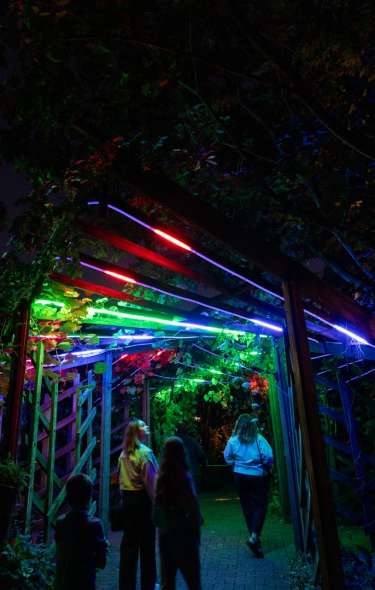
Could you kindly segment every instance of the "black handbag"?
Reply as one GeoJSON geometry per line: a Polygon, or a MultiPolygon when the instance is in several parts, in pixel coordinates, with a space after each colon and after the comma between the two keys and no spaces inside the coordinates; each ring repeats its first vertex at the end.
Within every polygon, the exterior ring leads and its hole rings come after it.
{"type": "Polygon", "coordinates": [[[265,471],[266,476],[271,476],[272,472],[272,464],[269,464],[265,462],[259,446],[258,440],[256,437],[256,442],[259,454],[260,460],[260,462],[264,471],[265,471]]]}

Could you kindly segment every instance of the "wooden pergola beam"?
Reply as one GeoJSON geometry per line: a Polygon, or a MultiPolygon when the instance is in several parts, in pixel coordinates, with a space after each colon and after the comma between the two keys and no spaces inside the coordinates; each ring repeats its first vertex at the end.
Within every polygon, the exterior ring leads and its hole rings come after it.
{"type": "Polygon", "coordinates": [[[193,280],[200,285],[204,284],[221,292],[217,299],[221,301],[226,297],[234,297],[248,306],[252,305],[263,312],[273,314],[277,317],[285,317],[283,309],[257,299],[251,295],[238,295],[236,291],[222,286],[219,282],[217,278],[213,278],[211,273],[207,272],[203,275],[192,270],[187,266],[160,255],[156,252],[140,246],[114,233],[95,226],[89,226],[79,221],[78,225],[81,230],[89,235],[98,239],[123,251],[169,269],[193,280]]]}
{"type": "Polygon", "coordinates": [[[77,224],[80,230],[89,235],[121,250],[160,266],[168,269],[174,272],[196,281],[200,281],[204,280],[203,276],[190,269],[190,268],[145,247],[139,245],[115,233],[96,226],[89,225],[78,220],[77,224]]]}
{"type": "Polygon", "coordinates": [[[254,231],[244,234],[238,227],[234,225],[219,212],[208,205],[200,201],[164,176],[160,176],[150,173],[140,174],[128,169],[127,174],[127,180],[134,188],[134,194],[142,193],[169,210],[174,214],[209,233],[216,238],[232,247],[262,270],[277,277],[282,281],[291,278],[298,284],[301,293],[301,297],[318,304],[323,308],[316,312],[326,320],[334,323],[347,322],[350,326],[358,328],[363,335],[375,343],[375,325],[374,318],[365,310],[356,305],[349,297],[333,288],[329,283],[317,277],[297,262],[282,254],[276,244],[269,242],[265,242],[262,236],[254,231]]]}
{"type": "Polygon", "coordinates": [[[195,305],[199,305],[203,308],[207,308],[213,311],[235,317],[239,320],[248,320],[250,313],[226,304],[215,304],[211,299],[202,295],[198,295],[193,292],[173,286],[167,285],[160,281],[156,280],[135,272],[131,269],[128,269],[121,265],[116,265],[112,263],[101,260],[80,252],[80,257],[81,261],[94,267],[116,273],[120,275],[129,275],[140,285],[146,285],[150,288],[165,294],[171,297],[179,298],[195,305]]]}

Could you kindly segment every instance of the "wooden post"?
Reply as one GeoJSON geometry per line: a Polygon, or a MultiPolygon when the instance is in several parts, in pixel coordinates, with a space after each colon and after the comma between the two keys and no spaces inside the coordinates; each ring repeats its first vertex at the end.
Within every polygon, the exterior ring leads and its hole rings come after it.
{"type": "Polygon", "coordinates": [[[49,543],[51,530],[51,524],[48,515],[49,509],[53,501],[54,479],[55,456],[56,440],[56,431],[57,415],[59,382],[52,383],[51,394],[51,403],[49,425],[49,438],[48,453],[47,476],[47,487],[45,511],[46,519],[44,531],[45,542],[49,543]]]}
{"type": "Polygon", "coordinates": [[[144,382],[143,386],[142,399],[142,418],[150,427],[150,410],[149,389],[149,384],[148,379],[145,379],[144,382]]]}
{"type": "Polygon", "coordinates": [[[15,340],[15,347],[16,351],[12,363],[9,387],[7,396],[3,430],[2,455],[5,457],[9,455],[14,459],[16,458],[19,432],[19,427],[26,362],[28,331],[29,333],[30,312],[29,305],[23,300],[17,313],[17,326],[15,340]]]}
{"type": "Polygon", "coordinates": [[[112,406],[111,402],[112,394],[112,353],[108,350],[105,354],[105,371],[103,375],[102,388],[101,442],[100,455],[100,483],[99,506],[99,514],[102,520],[105,534],[108,534],[109,522],[108,518],[109,512],[110,488],[110,463],[111,441],[111,416],[112,406]]]}
{"type": "MultiPolygon", "coordinates": [[[[87,416],[91,415],[93,407],[93,392],[94,382],[93,373],[91,369],[89,369],[87,377],[87,381],[89,389],[87,404],[87,416]]],[[[93,437],[93,427],[91,421],[87,431],[87,439],[90,443],[93,437]]],[[[92,456],[91,454],[87,465],[87,471],[90,478],[93,471],[92,456]]]]}
{"type": "Polygon", "coordinates": [[[36,462],[39,419],[43,371],[44,349],[43,341],[39,340],[38,345],[36,363],[35,388],[33,399],[33,415],[30,440],[30,467],[28,485],[25,522],[25,532],[30,533],[32,511],[34,496],[34,486],[36,462]]]}
{"type": "MultiPolygon", "coordinates": [[[[269,380],[269,399],[273,437],[275,456],[275,461],[279,486],[281,510],[284,520],[290,521],[290,508],[288,486],[287,480],[286,457],[282,428],[280,410],[280,401],[278,393],[277,384],[275,379],[272,375],[269,380]]],[[[274,363],[276,368],[276,359],[274,354],[274,363]]]]}
{"type": "Polygon", "coordinates": [[[296,450],[292,430],[295,426],[294,406],[292,396],[292,390],[289,383],[284,341],[282,338],[274,339],[274,349],[276,372],[277,385],[279,396],[279,402],[280,416],[283,438],[288,480],[289,498],[290,510],[293,526],[295,546],[297,550],[302,552],[304,548],[303,537],[303,529],[301,519],[299,501],[299,494],[296,450]]]}
{"type": "Polygon", "coordinates": [[[292,280],[283,282],[283,286],[292,369],[296,393],[297,405],[302,434],[305,461],[311,485],[312,503],[314,522],[316,528],[320,559],[320,566],[324,590],[344,590],[344,583],[335,513],[332,497],[324,446],[321,430],[308,343],[302,303],[297,285],[292,280]]]}

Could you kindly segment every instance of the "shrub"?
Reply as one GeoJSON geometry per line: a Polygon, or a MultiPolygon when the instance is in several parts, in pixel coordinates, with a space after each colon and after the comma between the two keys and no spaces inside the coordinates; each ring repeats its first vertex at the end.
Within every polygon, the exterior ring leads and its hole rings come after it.
{"type": "Polygon", "coordinates": [[[26,536],[19,536],[11,543],[6,544],[0,554],[0,588],[7,590],[52,590],[55,570],[54,557],[54,549],[45,545],[32,543],[30,538],[26,536]]]}
{"type": "Polygon", "coordinates": [[[375,590],[375,554],[371,554],[362,548],[356,551],[343,550],[342,555],[345,579],[348,590],[375,590]]]}
{"type": "Polygon", "coordinates": [[[19,492],[26,486],[27,482],[27,473],[18,463],[14,462],[10,457],[0,462],[0,486],[16,488],[19,492]]]}
{"type": "Polygon", "coordinates": [[[289,565],[289,586],[291,590],[316,590],[317,587],[314,585],[313,580],[314,576],[312,564],[309,562],[305,556],[301,554],[297,554],[291,561],[289,565]]]}

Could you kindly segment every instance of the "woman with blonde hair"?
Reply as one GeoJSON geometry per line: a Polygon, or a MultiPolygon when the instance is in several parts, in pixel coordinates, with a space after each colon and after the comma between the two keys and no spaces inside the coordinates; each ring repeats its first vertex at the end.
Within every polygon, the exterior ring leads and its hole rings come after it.
{"type": "Polygon", "coordinates": [[[141,576],[141,590],[154,590],[156,578],[155,537],[155,528],[152,521],[152,509],[158,465],[152,450],[145,445],[149,432],[148,426],[141,420],[135,419],[130,421],[126,428],[124,437],[123,448],[118,461],[119,471],[119,484],[122,497],[124,533],[121,544],[120,555],[119,590],[135,590],[137,570],[138,557],[140,554],[141,576]]]}
{"type": "Polygon", "coordinates": [[[272,449],[266,440],[258,431],[258,422],[257,418],[248,414],[241,414],[237,420],[231,437],[228,441],[224,451],[224,460],[233,466],[235,488],[238,494],[249,534],[247,545],[257,558],[263,558],[264,554],[261,546],[260,537],[266,514],[270,481],[270,473],[273,461],[272,449]]]}

